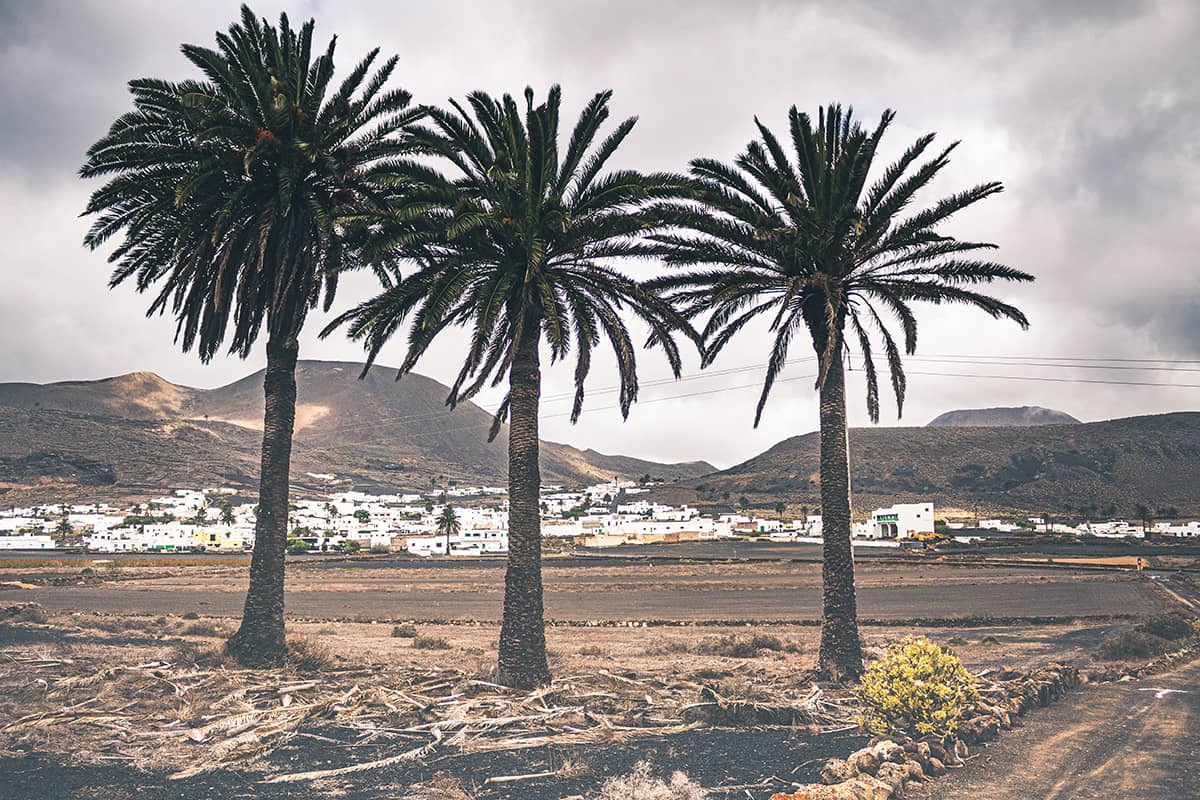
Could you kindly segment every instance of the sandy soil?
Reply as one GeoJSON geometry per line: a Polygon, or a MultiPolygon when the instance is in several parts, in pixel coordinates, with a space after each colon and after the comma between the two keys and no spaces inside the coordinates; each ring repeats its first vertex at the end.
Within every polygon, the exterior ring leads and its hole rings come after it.
{"type": "Polygon", "coordinates": [[[1200,728],[1200,661],[1144,680],[1091,687],[1029,717],[1025,727],[1006,733],[996,742],[979,751],[966,768],[936,782],[910,790],[908,796],[917,800],[1130,800],[1186,800],[1200,797],[1200,742],[1195,735],[1200,728]],[[1159,696],[1160,689],[1175,690],[1159,696]]]}

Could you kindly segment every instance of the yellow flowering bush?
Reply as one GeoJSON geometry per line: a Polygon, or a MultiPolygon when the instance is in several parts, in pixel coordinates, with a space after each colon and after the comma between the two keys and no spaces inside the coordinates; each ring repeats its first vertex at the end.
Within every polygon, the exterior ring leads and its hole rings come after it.
{"type": "Polygon", "coordinates": [[[863,722],[865,727],[877,734],[903,732],[937,736],[944,739],[953,734],[957,727],[957,719],[965,707],[978,698],[973,678],[956,655],[922,636],[892,645],[886,655],[867,666],[855,694],[867,705],[868,710],[863,722]]]}

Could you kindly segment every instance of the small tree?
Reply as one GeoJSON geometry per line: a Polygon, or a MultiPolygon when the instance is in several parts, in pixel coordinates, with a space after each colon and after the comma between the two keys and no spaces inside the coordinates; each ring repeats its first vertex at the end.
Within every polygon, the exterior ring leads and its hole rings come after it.
{"type": "Polygon", "coordinates": [[[235,521],[235,517],[233,509],[233,504],[231,499],[227,497],[222,497],[216,502],[220,513],[220,520],[222,524],[231,526],[235,521]]]}
{"type": "Polygon", "coordinates": [[[785,503],[781,502],[777,502],[774,507],[777,514],[780,520],[782,521],[786,507],[785,503]]]}
{"type": "Polygon", "coordinates": [[[353,513],[354,518],[365,525],[371,518],[369,511],[365,509],[357,509],[353,513]]]}

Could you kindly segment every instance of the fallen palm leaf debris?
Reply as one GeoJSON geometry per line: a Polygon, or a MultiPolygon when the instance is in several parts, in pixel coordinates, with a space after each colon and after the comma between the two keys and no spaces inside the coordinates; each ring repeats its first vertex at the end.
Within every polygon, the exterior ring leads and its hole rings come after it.
{"type": "MultiPolygon", "coordinates": [[[[719,688],[669,675],[642,676],[610,672],[565,676],[533,692],[514,692],[460,668],[414,670],[375,664],[323,671],[318,678],[282,670],[255,671],[185,659],[111,667],[84,654],[67,658],[9,648],[0,661],[0,755],[36,751],[62,753],[79,764],[121,758],[147,770],[174,770],[171,779],[183,779],[230,767],[258,772],[265,783],[290,783],[334,777],[427,758],[434,754],[509,751],[552,745],[624,742],[644,736],[674,734],[705,726],[804,726],[815,731],[842,729],[858,710],[851,699],[831,697],[818,687],[767,679],[719,688]],[[299,742],[315,739],[345,752],[345,764],[322,769],[281,774],[265,760],[299,738],[299,742]],[[741,687],[748,696],[733,696],[741,687]]],[[[497,776],[496,782],[520,781],[523,776],[497,776]]]]}

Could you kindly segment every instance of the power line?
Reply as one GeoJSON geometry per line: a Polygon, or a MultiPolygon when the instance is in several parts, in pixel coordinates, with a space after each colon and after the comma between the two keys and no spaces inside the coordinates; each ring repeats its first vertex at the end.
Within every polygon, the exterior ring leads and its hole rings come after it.
{"type": "Polygon", "coordinates": [[[1079,364],[1024,361],[1016,359],[1001,361],[989,361],[969,360],[924,356],[908,356],[905,360],[926,363],[959,364],[981,366],[1017,366],[1039,368],[1089,369],[1095,370],[1181,372],[1200,373],[1200,368],[1186,367],[1172,367],[1134,366],[1126,364],[1079,364]]]}
{"type": "MultiPolygon", "coordinates": [[[[1023,356],[982,356],[949,355],[945,356],[909,356],[904,359],[909,362],[1014,367],[1088,369],[1123,371],[1200,372],[1190,368],[1116,365],[1055,363],[1032,363],[1023,356]]],[[[395,416],[373,421],[340,426],[329,432],[335,434],[422,421],[429,421],[454,413],[446,408],[438,411],[395,416]]],[[[639,383],[639,388],[650,388],[766,369],[769,364],[762,363],[715,370],[708,370],[678,378],[656,379],[639,383]]],[[[1048,382],[1075,382],[1104,384],[1192,388],[1200,388],[1193,384],[1106,380],[1090,380],[1062,378],[1041,378],[1048,382]]],[[[964,374],[927,372],[905,370],[906,374],[954,377],[990,377],[995,379],[1040,380],[1033,376],[976,376],[964,374]]],[[[1098,362],[1105,359],[1089,357],[1056,357],[1036,356],[1027,358],[1039,360],[1076,361],[1098,362]]],[[[542,396],[542,403],[550,403],[573,399],[574,392],[542,396]]],[[[587,390],[589,396],[619,391],[619,385],[587,390]]],[[[785,366],[815,361],[815,356],[784,361],[785,366]]],[[[1111,359],[1122,362],[1153,363],[1153,359],[1111,359]]],[[[567,417],[570,413],[556,413],[542,418],[567,417]]],[[[607,406],[588,410],[609,410],[620,406],[607,406]]],[[[1180,360],[1160,363],[1200,363],[1180,360]]],[[[475,404],[490,415],[496,412],[475,404]]],[[[715,393],[724,390],[719,388],[701,394],[715,393]]],[[[436,431],[413,436],[436,435],[436,431]]],[[[737,386],[723,389],[734,390],[747,387],[737,386]]],[[[654,399],[637,401],[642,403],[659,401],[654,399]]],[[[693,394],[678,397],[697,396],[693,394]]]]}
{"type": "Polygon", "coordinates": [[[1116,357],[1112,358],[1072,356],[1010,356],[988,355],[950,354],[926,354],[927,357],[950,358],[969,358],[986,359],[1009,358],[1021,358],[1032,361],[1055,361],[1145,363],[1192,364],[1200,364],[1200,360],[1178,359],[1149,359],[1116,357]]]}
{"type": "MultiPolygon", "coordinates": [[[[761,381],[729,387],[721,387],[713,389],[641,400],[636,401],[638,405],[690,398],[749,388],[761,388],[761,381]]],[[[470,425],[462,427],[408,434],[406,439],[423,438],[429,436],[436,436],[448,433],[490,428],[491,422],[484,424],[470,425]]],[[[775,383],[784,383],[802,380],[810,380],[816,378],[814,374],[777,379],[775,383]]],[[[582,410],[581,414],[620,409],[620,405],[586,408],[582,410]]],[[[540,414],[538,421],[571,416],[571,412],[557,412],[552,414],[540,414]]],[[[359,441],[337,442],[338,446],[369,443],[375,440],[357,440],[359,441]]]]}
{"type": "Polygon", "coordinates": [[[932,376],[967,378],[976,378],[1046,382],[1095,384],[1152,387],[1175,388],[1200,388],[1200,384],[1187,384],[1154,382],[1075,378],[1056,378],[1044,376],[988,375],[905,370],[905,374],[932,376]]]}
{"type": "MultiPolygon", "coordinates": [[[[1096,384],[1122,386],[1177,388],[1200,388],[1200,384],[1188,384],[1078,378],[1058,378],[1043,376],[992,375],[905,370],[906,374],[926,376],[1043,382],[1096,384]]],[[[763,387],[760,382],[699,391],[638,400],[639,405],[711,395],[731,391],[763,387]]],[[[490,427],[490,422],[486,424],[471,425],[443,430],[408,434],[405,439],[416,439],[490,427]]],[[[816,378],[814,374],[777,379],[774,383],[783,383],[816,378]]],[[[583,414],[620,409],[619,405],[583,409],[583,414]]],[[[539,420],[543,420],[570,416],[570,411],[539,415],[539,420]]],[[[337,443],[343,445],[368,443],[375,440],[363,440],[337,443]]]]}
{"type": "MultiPolygon", "coordinates": [[[[653,388],[659,386],[725,376],[767,368],[767,363],[756,364],[715,370],[708,370],[678,378],[667,378],[639,381],[639,388],[653,388]]],[[[377,428],[382,424],[402,423],[435,419],[454,413],[450,409],[444,408],[437,411],[400,415],[370,422],[354,423],[334,428],[328,433],[341,433],[370,428],[377,428]]],[[[542,396],[541,402],[546,403],[574,399],[574,391],[560,394],[542,396]]],[[[592,396],[619,391],[621,387],[617,385],[586,390],[586,394],[592,396]]],[[[784,365],[792,365],[816,361],[815,356],[787,360],[784,365]]]]}

